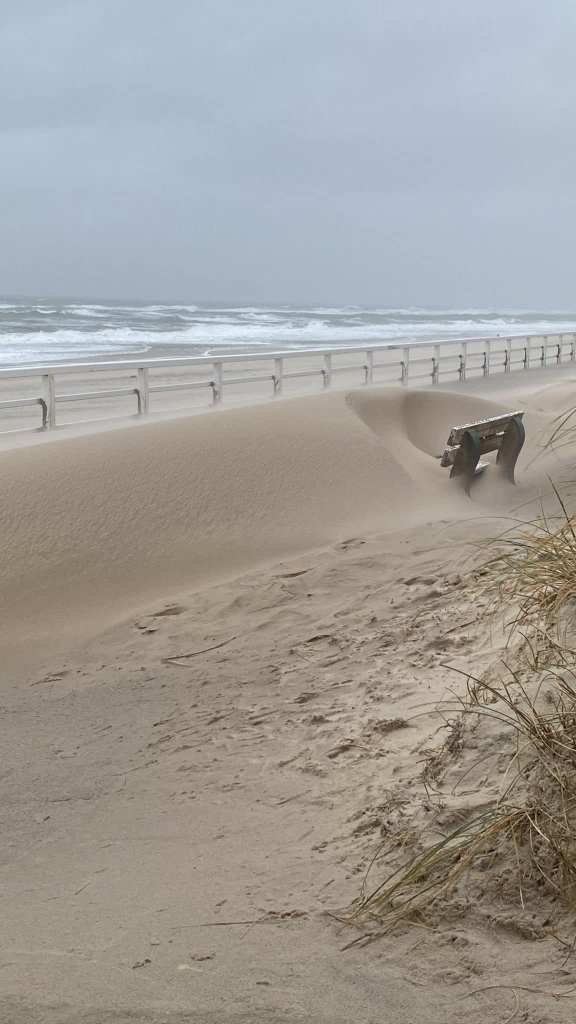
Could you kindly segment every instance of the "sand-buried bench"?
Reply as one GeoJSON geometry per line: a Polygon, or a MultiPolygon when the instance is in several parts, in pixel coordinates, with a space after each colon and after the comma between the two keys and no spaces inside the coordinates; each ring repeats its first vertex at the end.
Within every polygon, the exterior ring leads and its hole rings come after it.
{"type": "Polygon", "coordinates": [[[497,451],[497,465],[506,479],[513,483],[515,466],[525,439],[525,431],[523,423],[523,411],[516,411],[502,415],[488,418],[451,428],[449,437],[441,458],[441,466],[451,468],[450,476],[458,478],[468,494],[473,478],[487,467],[487,463],[480,463],[480,457],[484,454],[497,451]]]}

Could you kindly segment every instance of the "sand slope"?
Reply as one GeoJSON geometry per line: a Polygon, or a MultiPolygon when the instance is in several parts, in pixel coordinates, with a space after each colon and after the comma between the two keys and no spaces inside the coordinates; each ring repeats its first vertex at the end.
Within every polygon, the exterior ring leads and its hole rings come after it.
{"type": "Polygon", "coordinates": [[[406,519],[418,520],[420,500],[426,495],[426,506],[441,494],[445,482],[418,450],[406,445],[406,429],[397,395],[374,394],[348,403],[342,394],[245,409],[90,437],[57,439],[53,444],[1,454],[0,532],[2,536],[0,616],[9,641],[41,639],[53,633],[77,635],[110,622],[160,594],[195,586],[298,551],[317,547],[356,532],[382,530],[406,519]],[[387,407],[389,433],[371,431],[355,411],[387,407]]]}
{"type": "Polygon", "coordinates": [[[23,641],[31,653],[34,643],[66,642],[95,632],[153,600],[215,580],[359,533],[377,532],[448,514],[461,514],[469,508],[432,457],[440,451],[451,423],[500,411],[507,406],[472,395],[376,389],[285,401],[275,405],[240,409],[90,437],[60,438],[53,443],[1,454],[0,530],[2,535],[0,617],[5,633],[5,657],[23,641]]]}

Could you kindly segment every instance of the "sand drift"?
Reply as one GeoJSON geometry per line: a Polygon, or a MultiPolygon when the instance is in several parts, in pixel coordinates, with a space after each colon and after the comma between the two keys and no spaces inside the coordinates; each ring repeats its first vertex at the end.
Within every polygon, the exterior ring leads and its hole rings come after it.
{"type": "MultiPolygon", "coordinates": [[[[1,454],[0,524],[2,537],[0,613],[5,634],[4,650],[65,643],[101,630],[164,594],[171,595],[358,534],[376,533],[438,519],[470,515],[470,502],[452,487],[437,462],[451,425],[463,420],[499,414],[509,406],[504,393],[495,401],[465,392],[413,392],[396,389],[364,390],[288,400],[274,405],[241,408],[91,436],[59,438],[50,443],[1,454]]],[[[541,412],[531,419],[536,426],[551,414],[541,412]]],[[[529,461],[530,443],[520,463],[529,461]]],[[[528,415],[528,437],[535,435],[528,415]]]]}

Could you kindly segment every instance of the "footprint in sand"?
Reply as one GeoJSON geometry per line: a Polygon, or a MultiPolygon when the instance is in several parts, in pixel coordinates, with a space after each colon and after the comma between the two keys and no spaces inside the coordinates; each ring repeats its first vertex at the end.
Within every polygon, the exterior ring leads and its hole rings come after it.
{"type": "Polygon", "coordinates": [[[352,549],[357,548],[365,544],[367,542],[360,538],[350,538],[334,546],[334,550],[341,551],[346,551],[352,549]]]}
{"type": "Polygon", "coordinates": [[[167,606],[163,609],[157,612],[152,615],[153,618],[176,616],[182,614],[187,610],[184,606],[176,604],[172,604],[167,606]]]}

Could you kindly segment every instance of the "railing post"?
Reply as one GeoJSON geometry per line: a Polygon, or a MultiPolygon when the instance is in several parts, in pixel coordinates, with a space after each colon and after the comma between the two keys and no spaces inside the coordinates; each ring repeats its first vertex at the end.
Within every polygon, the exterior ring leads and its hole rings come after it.
{"type": "Polygon", "coordinates": [[[459,371],[459,378],[460,382],[465,382],[466,378],[467,366],[467,361],[468,349],[467,342],[461,342],[461,351],[459,359],[460,360],[459,371]]]}
{"type": "Polygon", "coordinates": [[[213,405],[217,405],[221,403],[223,399],[223,363],[218,361],[213,363],[213,373],[214,377],[213,388],[213,405]]]}
{"type": "Polygon", "coordinates": [[[570,359],[573,363],[576,359],[576,334],[572,334],[571,347],[570,355],[570,359]]]}
{"type": "Polygon", "coordinates": [[[558,334],[557,355],[557,363],[560,364],[562,360],[562,352],[563,338],[563,334],[558,334]]]}
{"type": "Polygon", "coordinates": [[[149,412],[149,373],[148,368],[140,367],[137,371],[137,384],[139,395],[139,413],[146,416],[149,412]]]}
{"type": "Polygon", "coordinates": [[[56,425],[56,404],[55,379],[53,374],[48,374],[43,376],[44,398],[46,405],[46,429],[54,429],[56,425]]]}
{"type": "Polygon", "coordinates": [[[323,388],[329,388],[331,383],[332,367],[332,358],[331,354],[325,354],[324,356],[322,373],[323,377],[323,388]]]}
{"type": "Polygon", "coordinates": [[[403,358],[401,362],[401,382],[403,385],[407,385],[409,376],[410,354],[410,347],[406,346],[403,350],[403,358]]]}
{"type": "Polygon", "coordinates": [[[373,383],[374,377],[374,354],[372,350],[366,350],[366,378],[365,382],[367,385],[373,383]]]}
{"type": "Polygon", "coordinates": [[[511,373],[512,351],[512,338],[510,337],[506,339],[506,347],[504,369],[505,373],[511,373]]]}
{"type": "Polygon", "coordinates": [[[524,368],[528,371],[531,367],[531,336],[526,336],[525,352],[524,361],[524,368]]]}
{"type": "Polygon", "coordinates": [[[490,373],[491,353],[491,341],[487,339],[484,353],[483,370],[483,375],[487,377],[490,373]]]}
{"type": "Polygon", "coordinates": [[[438,384],[439,380],[440,364],[440,345],[436,344],[433,350],[434,353],[432,359],[432,384],[434,385],[438,384]]]}
{"type": "Polygon", "coordinates": [[[274,397],[281,395],[283,388],[283,358],[276,358],[274,361],[273,390],[274,397]]]}
{"type": "Polygon", "coordinates": [[[542,367],[544,368],[546,364],[546,344],[547,344],[545,339],[540,339],[544,342],[540,345],[541,351],[540,362],[542,367]]]}

